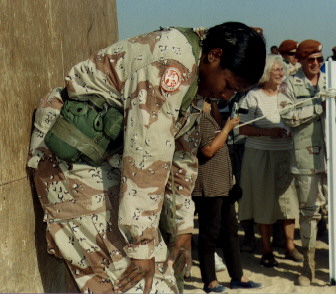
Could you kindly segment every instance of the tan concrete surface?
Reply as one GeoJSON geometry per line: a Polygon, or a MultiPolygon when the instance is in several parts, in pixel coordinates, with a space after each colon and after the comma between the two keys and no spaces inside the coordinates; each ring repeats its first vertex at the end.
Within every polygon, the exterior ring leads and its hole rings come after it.
{"type": "Polygon", "coordinates": [[[30,186],[30,182],[26,169],[26,164],[34,110],[40,98],[49,92],[52,88],[64,85],[64,77],[71,66],[87,58],[92,52],[110,45],[118,39],[116,0],[0,0],[0,62],[1,66],[0,99],[0,168],[0,224],[1,228],[0,241],[0,292],[29,292],[33,293],[54,292],[70,292],[77,291],[64,263],[46,254],[45,225],[42,221],[42,210],[30,186]]]}

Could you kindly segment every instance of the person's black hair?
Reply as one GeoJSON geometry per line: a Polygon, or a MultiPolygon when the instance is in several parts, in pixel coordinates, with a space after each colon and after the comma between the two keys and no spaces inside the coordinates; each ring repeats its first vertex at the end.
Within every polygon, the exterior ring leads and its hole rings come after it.
{"type": "Polygon", "coordinates": [[[262,35],[252,28],[240,22],[228,22],[214,26],[208,30],[206,37],[202,44],[202,49],[203,53],[208,54],[212,48],[221,48],[223,51],[220,64],[223,69],[228,69],[236,75],[243,79],[248,83],[252,85],[256,84],[262,75],[264,70],[266,55],[266,46],[264,38],[262,35]]]}

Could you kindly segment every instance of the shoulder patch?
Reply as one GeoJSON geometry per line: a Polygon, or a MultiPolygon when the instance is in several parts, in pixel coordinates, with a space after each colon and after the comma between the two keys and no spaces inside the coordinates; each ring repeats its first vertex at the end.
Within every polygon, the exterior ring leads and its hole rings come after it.
{"type": "Polygon", "coordinates": [[[294,80],[294,84],[297,85],[303,85],[304,83],[304,81],[303,80],[299,78],[295,78],[294,80]]]}
{"type": "Polygon", "coordinates": [[[182,76],[182,75],[179,69],[175,67],[168,67],[164,72],[161,81],[161,88],[166,91],[168,92],[172,92],[178,90],[181,84],[182,76]]]}

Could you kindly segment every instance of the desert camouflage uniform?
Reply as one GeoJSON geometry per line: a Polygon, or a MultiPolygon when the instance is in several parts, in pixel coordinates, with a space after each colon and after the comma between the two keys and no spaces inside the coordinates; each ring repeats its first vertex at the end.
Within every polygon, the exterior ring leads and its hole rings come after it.
{"type": "Polygon", "coordinates": [[[298,70],[301,66],[300,67],[300,63],[296,63],[294,66],[293,64],[289,62],[284,60],[283,62],[284,64],[284,69],[285,77],[287,77],[291,75],[294,75],[298,70]]]}
{"type": "Polygon", "coordinates": [[[290,128],[293,137],[295,157],[292,160],[291,171],[295,176],[296,184],[298,191],[300,206],[300,226],[302,245],[307,248],[315,248],[317,229],[317,223],[321,218],[320,208],[326,203],[326,153],[324,138],[324,117],[321,103],[323,98],[309,99],[306,98],[316,97],[319,93],[324,92],[326,87],[325,74],[321,73],[316,88],[306,77],[301,68],[295,75],[287,78],[281,87],[281,91],[284,95],[279,94],[279,108],[281,116],[284,121],[290,128]],[[303,104],[290,108],[294,103],[302,102],[304,98],[307,101],[303,104]],[[283,110],[289,106],[290,110],[283,110]]]}
{"type": "MultiPolygon", "coordinates": [[[[119,42],[94,54],[91,58],[73,67],[66,79],[67,90],[70,98],[83,95],[98,94],[106,99],[107,104],[115,103],[124,109],[124,148],[122,154],[115,154],[98,167],[93,167],[83,162],[69,164],[54,156],[45,145],[43,139],[59,115],[63,104],[60,94],[60,87],[54,90],[42,100],[36,112],[28,165],[35,170],[35,181],[37,193],[45,213],[44,219],[47,223],[47,237],[49,252],[65,259],[79,287],[82,292],[113,292],[113,284],[131,262],[129,258],[140,259],[149,259],[155,256],[156,270],[152,292],[163,293],[178,292],[173,270],[164,265],[168,254],[166,245],[158,228],[162,206],[165,205],[166,213],[172,215],[172,208],[171,174],[174,174],[174,180],[176,203],[176,225],[173,229],[175,234],[191,233],[193,228],[194,205],[190,197],[197,174],[197,164],[196,154],[199,143],[198,121],[203,98],[196,96],[185,118],[178,120],[180,105],[198,69],[191,47],[184,36],[175,29],[164,29],[119,42]],[[182,136],[178,137],[179,130],[188,124],[192,126],[182,136]],[[195,123],[189,122],[191,117],[197,117],[195,123]]],[[[129,290],[130,293],[143,292],[144,282],[143,280],[129,290]]]]}

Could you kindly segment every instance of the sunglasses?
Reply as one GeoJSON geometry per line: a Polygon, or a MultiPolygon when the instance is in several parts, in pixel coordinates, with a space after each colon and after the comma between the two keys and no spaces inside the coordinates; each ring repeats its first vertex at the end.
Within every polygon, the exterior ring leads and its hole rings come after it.
{"type": "Polygon", "coordinates": [[[309,64],[313,64],[315,61],[315,59],[318,63],[322,63],[324,60],[323,56],[319,56],[321,57],[311,57],[307,59],[307,60],[309,64]]]}
{"type": "Polygon", "coordinates": [[[288,52],[287,55],[291,56],[295,56],[296,53],[294,52],[288,52]]]}

